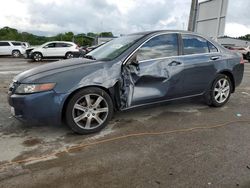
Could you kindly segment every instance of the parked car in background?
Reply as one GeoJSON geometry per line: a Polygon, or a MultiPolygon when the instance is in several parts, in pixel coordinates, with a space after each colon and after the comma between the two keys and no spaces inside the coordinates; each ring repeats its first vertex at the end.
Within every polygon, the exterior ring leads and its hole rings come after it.
{"type": "Polygon", "coordinates": [[[86,53],[87,53],[85,49],[81,47],[79,47],[79,50],[75,52],[73,52],[73,57],[76,58],[80,58],[84,57],[86,53]]]}
{"type": "Polygon", "coordinates": [[[234,47],[230,46],[223,46],[230,50],[235,51],[241,53],[244,59],[250,61],[250,46],[246,47],[247,48],[243,47],[238,47],[232,46],[234,47]]]}
{"type": "Polygon", "coordinates": [[[25,53],[25,49],[26,49],[24,45],[23,46],[22,42],[16,41],[0,41],[0,55],[12,55],[14,57],[19,57],[25,53]]]}
{"type": "Polygon", "coordinates": [[[31,50],[29,48],[26,52],[26,57],[33,59],[35,61],[40,61],[44,58],[67,58],[65,59],[73,58],[74,56],[74,52],[79,52],[79,48],[78,47],[75,43],[71,42],[63,41],[52,41],[44,44],[31,50]]]}
{"type": "Polygon", "coordinates": [[[103,43],[101,44],[87,47],[85,46],[86,47],[83,46],[79,47],[79,51],[78,52],[74,52],[73,55],[75,57],[81,58],[86,56],[87,54],[88,53],[97,48],[103,45],[104,44],[106,43],[103,43]]]}
{"type": "Polygon", "coordinates": [[[244,67],[244,62],[240,54],[227,50],[214,41],[195,33],[184,31],[168,31],[166,30],[131,34],[116,38],[90,52],[83,58],[78,58],[52,63],[31,69],[16,76],[10,86],[8,98],[12,113],[16,117],[23,120],[56,123],[63,121],[74,131],[80,134],[92,133],[99,131],[106,126],[112,116],[114,111],[121,111],[141,106],[192,97],[203,96],[208,106],[220,107],[226,104],[237,86],[241,83],[243,77],[244,67]]]}

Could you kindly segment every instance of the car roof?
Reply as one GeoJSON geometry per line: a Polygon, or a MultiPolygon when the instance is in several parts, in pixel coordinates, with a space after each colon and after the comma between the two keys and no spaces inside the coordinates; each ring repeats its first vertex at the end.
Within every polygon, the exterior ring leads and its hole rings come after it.
{"type": "Polygon", "coordinates": [[[131,35],[151,35],[155,34],[168,33],[173,33],[188,34],[192,34],[201,36],[201,34],[194,32],[182,30],[156,30],[154,31],[147,31],[134,33],[128,34],[131,35]]]}
{"type": "Polygon", "coordinates": [[[76,44],[74,42],[66,41],[49,41],[45,43],[63,43],[76,44]]]}
{"type": "Polygon", "coordinates": [[[203,38],[207,40],[213,44],[215,44],[215,40],[211,37],[205,36],[207,35],[202,35],[202,34],[190,31],[182,30],[156,30],[154,31],[150,31],[140,32],[128,34],[129,35],[143,35],[144,37],[147,36],[151,35],[151,36],[159,34],[175,33],[182,34],[186,34],[193,35],[203,38]]]}

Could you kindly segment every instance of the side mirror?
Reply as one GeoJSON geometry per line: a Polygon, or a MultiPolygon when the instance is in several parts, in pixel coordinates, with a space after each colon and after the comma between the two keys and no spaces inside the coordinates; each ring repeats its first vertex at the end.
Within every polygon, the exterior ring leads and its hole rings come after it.
{"type": "Polygon", "coordinates": [[[139,63],[139,61],[137,59],[137,53],[135,53],[132,57],[130,61],[129,65],[132,65],[138,72],[140,70],[139,63]]]}
{"type": "Polygon", "coordinates": [[[47,46],[42,47],[46,49],[49,47],[47,46]]]}
{"type": "Polygon", "coordinates": [[[139,61],[137,59],[137,54],[135,53],[131,59],[130,62],[131,65],[138,66],[139,65],[139,61]]]}

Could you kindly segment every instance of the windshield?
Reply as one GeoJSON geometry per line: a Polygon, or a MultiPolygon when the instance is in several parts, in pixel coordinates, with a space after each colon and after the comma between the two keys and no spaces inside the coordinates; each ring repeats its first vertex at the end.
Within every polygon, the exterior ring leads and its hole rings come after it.
{"type": "Polygon", "coordinates": [[[97,60],[111,60],[119,56],[120,55],[131,46],[132,46],[133,43],[144,35],[129,35],[127,36],[123,36],[112,40],[106,43],[95,49],[87,54],[86,55],[87,58],[89,58],[97,60]]]}

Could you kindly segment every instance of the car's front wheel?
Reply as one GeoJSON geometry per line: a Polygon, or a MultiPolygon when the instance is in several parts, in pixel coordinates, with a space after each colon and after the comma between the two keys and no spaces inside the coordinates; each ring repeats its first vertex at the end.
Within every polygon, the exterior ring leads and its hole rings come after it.
{"type": "Polygon", "coordinates": [[[211,106],[218,107],[222,106],[227,103],[230,97],[232,89],[232,84],[230,79],[228,76],[221,74],[219,74],[214,81],[211,88],[210,89],[206,95],[206,102],[211,106]]]}
{"type": "Polygon", "coordinates": [[[111,99],[108,93],[103,90],[99,88],[92,87],[90,88],[86,88],[79,91],[74,94],[70,99],[66,107],[66,122],[71,129],[75,132],[79,134],[85,134],[97,132],[104,128],[108,122],[111,118],[113,113],[113,104],[111,99]]]}
{"type": "Polygon", "coordinates": [[[38,52],[35,52],[33,55],[33,60],[37,62],[41,61],[42,59],[42,54],[38,52]]]}

